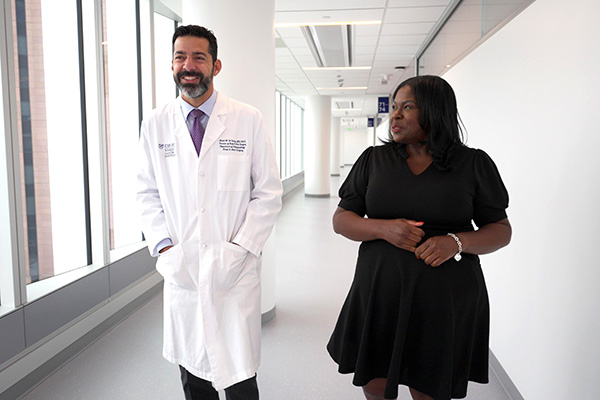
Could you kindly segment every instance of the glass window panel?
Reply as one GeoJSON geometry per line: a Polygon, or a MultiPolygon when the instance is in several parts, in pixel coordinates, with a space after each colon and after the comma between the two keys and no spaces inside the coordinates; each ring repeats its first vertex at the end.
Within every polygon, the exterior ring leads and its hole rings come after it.
{"type": "Polygon", "coordinates": [[[281,178],[287,178],[286,165],[286,158],[287,136],[287,120],[288,122],[287,115],[287,97],[282,96],[281,101],[281,143],[280,147],[281,155],[281,178]]]}
{"type": "Polygon", "coordinates": [[[154,15],[155,61],[156,102],[156,106],[161,106],[176,97],[176,86],[172,77],[173,73],[171,69],[172,61],[172,38],[175,28],[175,22],[171,19],[156,13],[154,15]]]}
{"type": "Polygon", "coordinates": [[[131,155],[137,146],[139,134],[138,85],[138,73],[135,14],[135,2],[131,1],[124,2],[120,0],[103,0],[103,32],[106,126],[108,157],[110,228],[110,250],[117,249],[142,241],[142,236],[137,218],[135,197],[136,177],[136,166],[131,161],[131,155]]]}
{"type": "Polygon", "coordinates": [[[150,23],[151,17],[150,2],[155,0],[142,0],[139,2],[140,6],[140,28],[141,62],[142,84],[142,94],[143,118],[148,117],[154,107],[153,87],[152,44],[151,24],[150,23]]]}
{"type": "Polygon", "coordinates": [[[281,161],[281,94],[276,91],[275,95],[276,114],[275,112],[276,119],[276,135],[275,148],[277,164],[278,164],[280,177],[282,176],[281,161]]]}
{"type": "Polygon", "coordinates": [[[27,283],[33,283],[87,265],[88,261],[84,187],[79,68],[76,3],[70,0],[13,0],[13,28],[15,62],[17,119],[18,128],[19,162],[22,180],[20,187],[22,192],[26,274],[27,283]]]}
{"type": "MultiPolygon", "coordinates": [[[[6,148],[7,134],[5,130],[4,107],[4,96],[0,95],[0,126],[0,306],[11,301],[7,298],[9,295],[9,288],[12,284],[14,278],[12,269],[11,248],[10,223],[9,202],[7,160],[7,151],[10,151],[6,148]]],[[[0,85],[1,93],[7,93],[4,89],[4,83],[0,78],[0,85]]],[[[2,68],[2,63],[0,63],[0,77],[4,76],[2,68]]]]}
{"type": "Polygon", "coordinates": [[[288,136],[286,152],[286,169],[287,175],[289,178],[292,174],[292,155],[293,137],[294,117],[293,108],[293,104],[288,98],[287,102],[288,106],[288,125],[287,136],[288,136]]]}
{"type": "Polygon", "coordinates": [[[289,144],[288,163],[289,163],[288,176],[292,176],[294,173],[293,167],[294,165],[294,137],[296,129],[296,116],[294,113],[294,109],[296,105],[290,101],[289,104],[290,110],[289,114],[290,120],[289,144]]]}
{"type": "Polygon", "coordinates": [[[296,127],[293,146],[294,162],[294,169],[293,173],[296,174],[302,171],[302,159],[303,153],[302,151],[303,127],[302,110],[297,104],[295,108],[296,116],[296,127]]]}
{"type": "Polygon", "coordinates": [[[304,171],[304,163],[303,165],[304,157],[304,109],[301,109],[300,117],[301,125],[301,133],[299,138],[298,139],[299,143],[300,159],[299,158],[300,166],[300,171],[304,171]]]}
{"type": "Polygon", "coordinates": [[[298,147],[298,139],[301,135],[301,128],[302,124],[300,111],[300,107],[294,103],[294,111],[295,117],[294,132],[292,140],[292,175],[296,174],[300,172],[299,163],[301,155],[300,149],[298,147]]]}
{"type": "Polygon", "coordinates": [[[304,125],[302,108],[281,93],[276,92],[276,130],[277,128],[276,143],[277,158],[280,170],[280,175],[282,179],[295,175],[303,170],[303,127],[304,125]]]}

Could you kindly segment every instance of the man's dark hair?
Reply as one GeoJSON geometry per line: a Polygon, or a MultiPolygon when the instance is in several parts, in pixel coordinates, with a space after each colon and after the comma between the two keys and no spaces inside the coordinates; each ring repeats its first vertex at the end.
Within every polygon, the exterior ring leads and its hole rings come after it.
{"type": "Polygon", "coordinates": [[[216,61],[218,49],[217,43],[217,39],[212,31],[200,26],[196,25],[188,25],[184,26],[180,26],[176,29],[172,40],[173,50],[174,52],[174,45],[177,38],[185,36],[190,36],[207,39],[209,43],[209,53],[213,60],[213,66],[216,61]]]}
{"type": "MultiPolygon", "coordinates": [[[[435,166],[440,169],[446,169],[447,163],[457,146],[464,146],[463,132],[457,107],[457,103],[454,91],[447,81],[438,76],[430,75],[423,75],[410,78],[401,83],[395,90],[392,98],[395,98],[398,91],[405,86],[411,87],[420,111],[419,125],[429,137],[427,144],[435,166]]],[[[389,140],[393,142],[391,134],[389,140]]]]}

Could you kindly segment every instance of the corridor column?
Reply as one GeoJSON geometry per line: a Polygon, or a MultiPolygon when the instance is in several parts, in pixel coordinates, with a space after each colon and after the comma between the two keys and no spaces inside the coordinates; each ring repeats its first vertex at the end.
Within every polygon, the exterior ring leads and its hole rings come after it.
{"type": "Polygon", "coordinates": [[[330,140],[331,118],[331,96],[324,96],[314,95],[306,97],[305,122],[305,147],[304,151],[305,157],[304,163],[305,173],[305,195],[312,197],[330,197],[330,140]]]}
{"type": "MultiPolygon", "coordinates": [[[[274,27],[275,10],[274,0],[248,1],[229,0],[211,1],[182,0],[182,9],[183,25],[197,24],[213,31],[218,41],[218,56],[223,66],[221,71],[214,81],[215,89],[232,98],[254,106],[261,112],[272,144],[276,143],[275,138],[275,60],[274,27]]],[[[273,233],[263,249],[261,281],[262,279],[262,299],[261,310],[264,323],[275,316],[275,277],[276,271],[275,264],[274,235],[273,233]]]]}
{"type": "Polygon", "coordinates": [[[338,117],[331,117],[331,149],[330,172],[331,176],[340,176],[340,151],[341,147],[340,136],[340,127],[341,119],[338,117]]]}

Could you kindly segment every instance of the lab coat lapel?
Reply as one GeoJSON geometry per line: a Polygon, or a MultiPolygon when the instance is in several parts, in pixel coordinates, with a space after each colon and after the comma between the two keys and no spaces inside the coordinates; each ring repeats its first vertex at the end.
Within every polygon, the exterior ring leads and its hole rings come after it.
{"type": "MultiPolygon", "coordinates": [[[[186,133],[189,137],[189,131],[185,122],[181,109],[180,101],[182,101],[180,97],[171,102],[169,111],[171,115],[172,130],[177,137],[184,138],[186,133]]],[[[191,142],[191,136],[190,139],[191,142]]]]}
{"type": "Polygon", "coordinates": [[[201,162],[209,150],[215,143],[225,130],[226,119],[228,110],[228,102],[227,97],[220,93],[217,93],[217,99],[208,123],[203,140],[201,152],[199,158],[201,162]]]}
{"type": "Polygon", "coordinates": [[[182,101],[180,97],[171,102],[169,112],[171,116],[170,120],[171,130],[176,136],[180,147],[178,150],[179,157],[183,157],[186,159],[197,160],[198,157],[188,128],[182,113],[180,101],[182,101]]]}

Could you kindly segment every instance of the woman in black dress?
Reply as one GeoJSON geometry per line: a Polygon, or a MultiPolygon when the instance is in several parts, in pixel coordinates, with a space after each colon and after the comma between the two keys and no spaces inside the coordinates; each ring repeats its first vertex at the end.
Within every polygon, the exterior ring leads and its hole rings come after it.
{"type": "Polygon", "coordinates": [[[367,399],[396,399],[399,385],[407,385],[414,400],[465,398],[468,381],[488,383],[489,307],[487,293],[478,255],[490,253],[507,245],[511,237],[511,228],[505,210],[508,206],[508,195],[495,165],[485,152],[463,145],[454,92],[446,81],[436,76],[420,76],[406,80],[394,91],[389,143],[368,149],[360,156],[340,190],[341,201],[333,217],[334,231],[352,240],[361,241],[354,280],[327,348],[342,373],[354,373],[353,385],[361,386],[367,399]]]}

